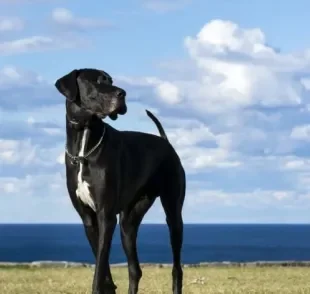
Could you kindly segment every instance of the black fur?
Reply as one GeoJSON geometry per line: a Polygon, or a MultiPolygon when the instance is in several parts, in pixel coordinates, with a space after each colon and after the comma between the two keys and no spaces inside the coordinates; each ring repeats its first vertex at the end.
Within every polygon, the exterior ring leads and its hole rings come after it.
{"type": "Polygon", "coordinates": [[[113,85],[112,79],[107,73],[94,69],[82,69],[73,71],[58,80],[54,86],[66,97],[67,123],[66,127],[67,139],[67,150],[72,155],[77,156],[80,148],[83,132],[86,127],[89,131],[86,148],[86,152],[96,145],[105,131],[103,142],[84,162],[83,177],[90,185],[90,190],[95,206],[95,211],[81,201],[76,194],[79,165],[75,163],[69,155],[66,156],[66,174],[68,191],[73,205],[83,221],[86,234],[96,259],[96,267],[93,282],[93,294],[114,293],[116,288],[111,275],[109,263],[109,255],[112,238],[117,221],[116,217],[119,213],[122,244],[128,261],[129,281],[129,288],[128,293],[133,294],[138,292],[138,286],[142,273],[137,256],[136,239],[139,226],[144,216],[159,195],[165,212],[170,234],[170,238],[173,254],[172,286],[174,294],[182,294],[182,286],[183,274],[181,266],[181,253],[183,238],[183,229],[182,210],[185,194],[185,173],[179,158],[172,145],[168,142],[167,137],[160,123],[154,115],[147,110],[147,113],[157,126],[162,137],[139,132],[127,131],[119,131],[101,120],[108,116],[115,120],[118,114],[125,114],[127,109],[125,100],[126,92],[113,85]]]}

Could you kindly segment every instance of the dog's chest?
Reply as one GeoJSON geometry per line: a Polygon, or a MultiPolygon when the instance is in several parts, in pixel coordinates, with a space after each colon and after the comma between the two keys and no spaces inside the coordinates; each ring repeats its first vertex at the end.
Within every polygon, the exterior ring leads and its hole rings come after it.
{"type": "MultiPolygon", "coordinates": [[[[79,199],[86,205],[93,209],[95,211],[97,210],[96,209],[94,201],[90,191],[90,184],[86,181],[83,178],[83,171],[85,167],[82,161],[80,161],[79,166],[79,170],[77,176],[77,183],[76,194],[79,199]]],[[[85,153],[86,137],[86,132],[84,132],[81,144],[81,148],[79,154],[80,157],[83,157],[85,153]]]]}
{"type": "Polygon", "coordinates": [[[77,185],[76,194],[79,199],[86,205],[90,207],[95,211],[96,211],[95,204],[92,196],[90,190],[90,184],[86,181],[82,179],[81,172],[82,169],[80,165],[80,170],[77,177],[77,185]]]}

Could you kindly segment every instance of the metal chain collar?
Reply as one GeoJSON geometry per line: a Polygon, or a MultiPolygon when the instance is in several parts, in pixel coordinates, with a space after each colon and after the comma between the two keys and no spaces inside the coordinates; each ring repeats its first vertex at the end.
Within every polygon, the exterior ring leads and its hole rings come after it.
{"type": "Polygon", "coordinates": [[[103,133],[100,139],[96,145],[92,148],[83,156],[75,156],[69,153],[67,143],[65,147],[65,152],[67,156],[71,159],[71,163],[74,164],[76,164],[82,161],[83,162],[85,162],[88,157],[99,147],[103,140],[105,134],[106,128],[104,128],[103,133]]]}

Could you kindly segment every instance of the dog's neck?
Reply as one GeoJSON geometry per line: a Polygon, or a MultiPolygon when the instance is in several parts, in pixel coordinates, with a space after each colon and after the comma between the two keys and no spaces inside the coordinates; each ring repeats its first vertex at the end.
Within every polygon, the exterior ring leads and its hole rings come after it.
{"type": "Polygon", "coordinates": [[[99,142],[101,145],[105,131],[105,125],[102,120],[95,116],[91,117],[87,124],[82,123],[74,119],[74,117],[67,108],[66,119],[66,149],[70,156],[70,155],[75,157],[80,155],[79,154],[83,146],[85,154],[97,146],[99,142]],[[86,129],[88,132],[86,135],[86,129]]]}

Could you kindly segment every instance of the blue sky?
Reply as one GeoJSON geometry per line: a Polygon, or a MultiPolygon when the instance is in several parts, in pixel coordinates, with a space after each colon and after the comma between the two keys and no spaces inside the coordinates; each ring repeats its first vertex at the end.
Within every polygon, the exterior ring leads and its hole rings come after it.
{"type": "MultiPolygon", "coordinates": [[[[56,79],[75,68],[93,67],[105,70],[127,91],[128,113],[115,121],[106,121],[117,128],[143,131],[157,134],[157,129],[144,113],[145,108],[153,110],[162,122],[186,169],[188,185],[184,213],[184,222],[217,223],[308,223],[310,219],[310,161],[309,157],[310,127],[310,43],[306,28],[310,26],[308,14],[310,1],[249,1],[165,0],[92,1],[92,5],[77,0],[0,0],[0,189],[1,195],[0,222],[81,222],[71,205],[66,189],[63,159],[64,155],[64,98],[58,93],[53,84],[56,79]]],[[[164,215],[159,200],[145,217],[144,222],[164,222],[164,215]]]]}

